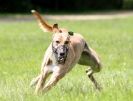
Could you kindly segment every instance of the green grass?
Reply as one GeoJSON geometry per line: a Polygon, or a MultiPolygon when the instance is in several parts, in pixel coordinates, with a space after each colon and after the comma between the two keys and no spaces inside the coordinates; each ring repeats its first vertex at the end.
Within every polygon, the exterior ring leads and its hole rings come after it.
{"type": "MultiPolygon", "coordinates": [[[[0,22],[0,101],[131,101],[133,98],[133,18],[128,18],[124,19],[104,20],[88,21],[58,21],[60,26],[70,29],[71,31],[78,32],[82,34],[93,49],[95,49],[100,56],[102,61],[103,67],[102,71],[94,75],[98,81],[102,85],[103,89],[101,92],[95,91],[94,87],[86,75],[85,72],[86,67],[80,66],[81,65],[76,65],[71,72],[66,75],[56,86],[47,93],[43,95],[37,95],[39,96],[34,95],[34,88],[30,88],[29,85],[30,82],[33,77],[37,76],[40,71],[40,67],[43,57],[44,53],[50,42],[52,34],[48,33],[43,33],[39,28],[36,23],[31,21],[27,22],[0,22]]],[[[49,21],[52,23],[55,21],[49,21]]]]}

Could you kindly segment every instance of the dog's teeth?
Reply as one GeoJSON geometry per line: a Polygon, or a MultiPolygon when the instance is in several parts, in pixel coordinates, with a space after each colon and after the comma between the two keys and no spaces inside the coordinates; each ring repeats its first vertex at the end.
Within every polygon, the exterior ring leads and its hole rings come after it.
{"type": "Polygon", "coordinates": [[[63,60],[63,58],[59,59],[62,60],[63,60]]]}

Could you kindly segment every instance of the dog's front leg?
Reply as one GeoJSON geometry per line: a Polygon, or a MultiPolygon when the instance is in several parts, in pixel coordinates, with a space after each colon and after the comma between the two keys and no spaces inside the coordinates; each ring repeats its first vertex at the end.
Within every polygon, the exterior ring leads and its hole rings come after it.
{"type": "Polygon", "coordinates": [[[52,74],[50,79],[44,87],[43,90],[44,93],[51,89],[54,85],[55,86],[60,79],[65,76],[65,73],[57,73],[53,72],[53,74],[52,74]]]}
{"type": "Polygon", "coordinates": [[[30,85],[31,87],[36,85],[39,80],[41,76],[40,73],[37,77],[33,78],[31,82],[30,81],[30,85]]]}
{"type": "Polygon", "coordinates": [[[36,86],[35,93],[36,94],[38,94],[39,91],[42,90],[42,89],[47,78],[49,74],[48,72],[44,72],[40,74],[39,79],[36,86]]]}

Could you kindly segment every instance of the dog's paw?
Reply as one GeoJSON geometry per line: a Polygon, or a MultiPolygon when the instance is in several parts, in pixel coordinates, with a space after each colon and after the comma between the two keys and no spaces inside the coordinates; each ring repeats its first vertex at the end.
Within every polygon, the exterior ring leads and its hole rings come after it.
{"type": "Polygon", "coordinates": [[[30,83],[30,87],[31,87],[35,86],[35,80],[33,79],[30,83]]]}
{"type": "Polygon", "coordinates": [[[97,84],[96,87],[97,90],[100,91],[104,88],[101,87],[101,85],[97,84]]]}
{"type": "Polygon", "coordinates": [[[32,87],[36,85],[38,81],[39,80],[35,78],[34,77],[30,83],[30,87],[32,87]]]}

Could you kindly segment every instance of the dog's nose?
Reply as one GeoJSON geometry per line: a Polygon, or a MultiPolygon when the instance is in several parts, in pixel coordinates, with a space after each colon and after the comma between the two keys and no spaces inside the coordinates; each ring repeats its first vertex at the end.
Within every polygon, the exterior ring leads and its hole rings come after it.
{"type": "Polygon", "coordinates": [[[66,54],[64,53],[60,53],[60,56],[64,56],[66,54]]]}

